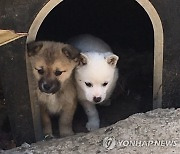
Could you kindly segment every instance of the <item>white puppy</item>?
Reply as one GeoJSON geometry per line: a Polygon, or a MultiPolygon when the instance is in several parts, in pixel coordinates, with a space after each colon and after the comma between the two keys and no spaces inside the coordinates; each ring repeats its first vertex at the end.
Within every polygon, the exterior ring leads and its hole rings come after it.
{"type": "Polygon", "coordinates": [[[78,98],[86,113],[88,117],[88,121],[86,125],[86,128],[90,131],[94,130],[99,128],[100,122],[98,113],[96,108],[95,105],[96,104],[107,102],[111,95],[115,87],[117,79],[118,79],[118,70],[116,67],[117,62],[119,58],[119,57],[112,53],[112,51],[110,47],[102,40],[98,38],[88,34],[83,34],[85,35],[80,35],[71,39],[68,43],[69,43],[77,48],[82,51],[81,56],[81,61],[79,65],[75,71],[75,77],[77,85],[78,98]]]}

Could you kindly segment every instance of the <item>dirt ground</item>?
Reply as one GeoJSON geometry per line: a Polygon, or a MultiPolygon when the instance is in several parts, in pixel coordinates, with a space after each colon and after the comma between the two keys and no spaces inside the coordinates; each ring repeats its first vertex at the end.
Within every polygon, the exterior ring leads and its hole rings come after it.
{"type": "Polygon", "coordinates": [[[180,132],[179,134],[180,126],[180,109],[157,109],[145,113],[141,113],[135,114],[110,126],[88,133],[80,133],[76,135],[69,137],[42,142],[35,143],[30,145],[26,143],[19,147],[11,150],[5,151],[1,151],[5,154],[19,154],[42,153],[52,153],[70,154],[68,153],[82,154],[86,153],[87,154],[133,154],[156,154],[160,153],[167,154],[179,154],[180,148],[180,132]]]}
{"type": "MultiPolygon", "coordinates": [[[[127,49],[119,55],[120,59],[118,63],[119,72],[120,76],[114,93],[111,99],[112,104],[109,106],[96,106],[99,112],[101,123],[101,127],[104,127],[113,124],[118,121],[126,118],[135,113],[144,112],[148,111],[152,109],[152,95],[153,61],[153,52],[151,51],[141,52],[137,52],[131,49],[127,49]]],[[[3,96],[2,86],[0,86],[0,145],[0,149],[10,149],[16,146],[13,140],[7,115],[7,109],[5,104],[5,100],[3,96]]],[[[85,126],[87,118],[81,106],[79,105],[76,112],[73,123],[73,128],[76,133],[81,132],[87,132],[85,126]]],[[[57,133],[57,126],[58,125],[54,124],[54,129],[56,135],[57,133]]]]}

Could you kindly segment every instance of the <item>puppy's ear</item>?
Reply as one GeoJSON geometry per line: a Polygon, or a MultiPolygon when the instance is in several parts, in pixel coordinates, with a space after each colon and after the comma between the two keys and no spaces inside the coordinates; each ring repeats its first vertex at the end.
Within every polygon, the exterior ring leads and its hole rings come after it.
{"type": "Polygon", "coordinates": [[[66,55],[66,57],[73,60],[77,62],[79,58],[80,54],[80,51],[74,47],[68,44],[66,44],[65,47],[62,48],[62,52],[66,55]]]}
{"type": "Polygon", "coordinates": [[[115,67],[119,58],[118,56],[113,54],[114,55],[109,55],[111,56],[106,57],[107,61],[108,64],[114,67],[115,67]]]}
{"type": "Polygon", "coordinates": [[[79,66],[83,66],[87,64],[88,60],[88,59],[87,55],[86,55],[82,53],[80,53],[79,64],[79,66]]]}
{"type": "Polygon", "coordinates": [[[29,57],[36,55],[41,49],[43,46],[43,42],[39,42],[41,41],[37,42],[34,41],[27,44],[27,52],[29,57]]]}

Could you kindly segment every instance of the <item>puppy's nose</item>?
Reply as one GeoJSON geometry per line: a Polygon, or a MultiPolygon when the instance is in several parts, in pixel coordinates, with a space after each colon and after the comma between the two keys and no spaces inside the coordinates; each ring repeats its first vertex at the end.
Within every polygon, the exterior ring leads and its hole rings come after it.
{"type": "Polygon", "coordinates": [[[101,101],[101,97],[95,97],[93,98],[94,102],[96,102],[97,103],[101,101]]]}
{"type": "Polygon", "coordinates": [[[46,80],[43,78],[39,80],[38,84],[40,91],[50,94],[49,93],[55,94],[60,88],[60,82],[57,80],[46,80]]]}
{"type": "Polygon", "coordinates": [[[42,87],[45,91],[49,91],[52,87],[52,84],[48,83],[43,83],[42,87]]]}

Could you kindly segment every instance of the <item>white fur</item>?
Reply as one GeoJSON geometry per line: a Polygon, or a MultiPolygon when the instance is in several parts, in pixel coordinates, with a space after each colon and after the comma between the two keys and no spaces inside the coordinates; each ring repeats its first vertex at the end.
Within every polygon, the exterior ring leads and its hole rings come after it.
{"type": "Polygon", "coordinates": [[[78,96],[79,100],[83,107],[88,117],[88,121],[86,125],[87,129],[90,131],[94,130],[99,128],[100,121],[99,118],[98,113],[95,106],[96,102],[92,101],[94,97],[101,97],[101,101],[97,103],[101,103],[105,101],[110,98],[112,92],[113,92],[116,82],[118,78],[118,71],[116,67],[116,63],[112,65],[108,63],[108,58],[114,56],[118,61],[118,56],[117,56],[113,54],[111,49],[105,42],[98,38],[91,35],[85,34],[87,35],[81,35],[77,37],[70,40],[70,44],[71,44],[82,51],[82,56],[86,59],[87,63],[86,65],[81,66],[81,65],[76,68],[75,73],[75,77],[77,85],[78,96]],[[90,82],[94,86],[90,87],[86,86],[85,82],[90,82]],[[106,82],[108,82],[107,86],[103,86],[101,85],[106,82]]]}

